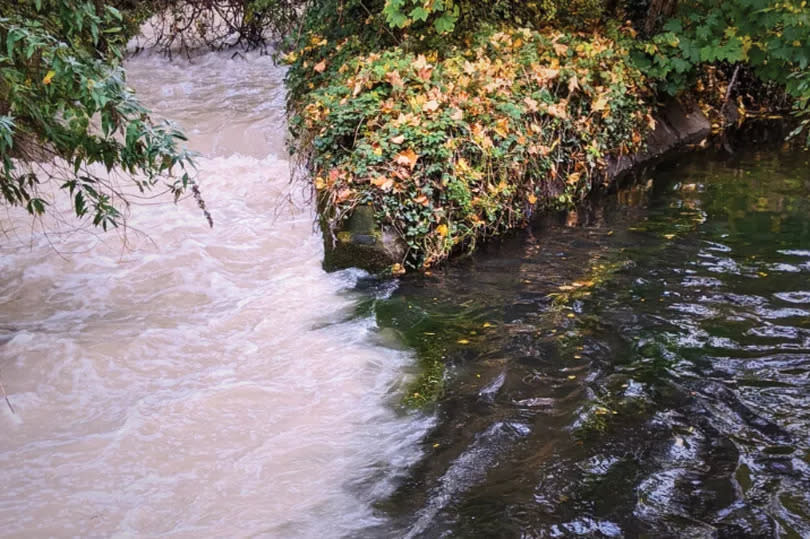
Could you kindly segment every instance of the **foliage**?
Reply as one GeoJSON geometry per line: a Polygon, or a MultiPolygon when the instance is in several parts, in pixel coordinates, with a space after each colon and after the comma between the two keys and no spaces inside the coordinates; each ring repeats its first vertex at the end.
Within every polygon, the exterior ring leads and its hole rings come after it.
{"type": "Polygon", "coordinates": [[[132,178],[132,185],[141,192],[154,188],[162,178],[179,173],[166,187],[178,198],[191,181],[187,171],[191,163],[190,156],[178,146],[184,136],[170,125],[155,125],[126,84],[121,65],[121,48],[127,38],[123,13],[111,5],[79,0],[38,0],[33,2],[7,4],[0,8],[0,156],[2,163],[0,190],[7,204],[23,206],[33,215],[43,214],[49,202],[40,193],[41,184],[52,179],[69,198],[77,217],[90,216],[92,223],[106,229],[120,223],[120,206],[127,204],[123,188],[110,179],[95,172],[101,166],[108,173],[118,169],[132,178]],[[52,166],[44,166],[39,162],[55,160],[52,166]]]}
{"type": "Polygon", "coordinates": [[[805,1],[735,0],[720,2],[713,0],[681,0],[677,13],[664,24],[661,32],[640,43],[634,55],[637,64],[650,77],[658,82],[660,88],[673,96],[692,86],[703,66],[712,64],[747,65],[760,80],[779,84],[802,105],[810,96],[805,75],[810,59],[810,12],[805,1]]]}
{"type": "Polygon", "coordinates": [[[482,21],[497,22],[508,21],[519,26],[537,27],[551,22],[580,25],[592,24],[602,18],[607,3],[603,0],[541,0],[537,2],[526,2],[514,0],[497,0],[493,2],[484,2],[473,0],[437,0],[430,2],[424,2],[420,0],[386,0],[383,10],[387,24],[395,28],[406,28],[412,25],[424,32],[426,28],[425,23],[439,34],[446,34],[454,31],[460,20],[466,28],[474,27],[482,21]]]}
{"type": "Polygon", "coordinates": [[[333,229],[359,204],[372,204],[380,223],[394,230],[408,247],[407,266],[422,269],[444,260],[453,250],[473,247],[477,241],[525,223],[534,211],[549,204],[568,205],[584,196],[603,176],[605,157],[635,150],[641,141],[641,132],[650,122],[642,102],[643,76],[627,63],[627,40],[618,30],[586,36],[560,32],[486,28],[474,36],[468,46],[451,46],[441,58],[438,53],[415,54],[398,45],[367,54],[356,37],[333,42],[317,34],[310,35],[306,45],[287,57],[292,66],[288,76],[292,111],[291,126],[300,153],[314,174],[320,211],[333,229]]]}

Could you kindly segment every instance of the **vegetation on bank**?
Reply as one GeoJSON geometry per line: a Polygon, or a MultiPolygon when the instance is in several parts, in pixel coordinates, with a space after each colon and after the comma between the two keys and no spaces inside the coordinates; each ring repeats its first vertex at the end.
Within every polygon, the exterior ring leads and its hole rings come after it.
{"type": "Polygon", "coordinates": [[[668,95],[689,95],[716,109],[718,122],[764,107],[768,112],[789,104],[799,116],[797,134],[810,123],[810,11],[803,0],[539,0],[535,2],[458,0],[172,0],[16,0],[0,6],[0,191],[6,204],[23,206],[35,216],[45,211],[49,201],[39,195],[39,185],[53,180],[70,199],[76,215],[104,228],[117,225],[127,204],[127,187],[98,172],[121,171],[140,192],[163,186],[178,197],[193,185],[191,156],[182,149],[183,134],[152,119],[127,86],[121,65],[126,42],[148,20],[153,46],[170,54],[200,47],[267,47],[269,40],[286,52],[293,150],[311,173],[326,233],[333,233],[357,205],[370,204],[380,224],[394,232],[407,247],[403,266],[424,269],[486,238],[522,224],[541,208],[574,204],[604,177],[605,159],[639,149],[657,103],[668,95]],[[36,163],[53,157],[60,166],[43,168],[36,163]]]}
{"type": "Polygon", "coordinates": [[[334,234],[358,205],[370,205],[380,225],[394,231],[407,248],[403,266],[422,270],[446,259],[453,252],[473,249],[477,242],[523,224],[539,209],[573,205],[605,177],[606,159],[638,150],[646,131],[654,127],[653,112],[662,98],[684,94],[699,100],[718,123],[730,122],[753,109],[773,110],[791,102],[798,114],[808,114],[808,61],[810,57],[810,13],[803,3],[748,0],[717,2],[708,0],[611,2],[595,0],[564,2],[421,2],[398,0],[370,3],[351,1],[324,4],[310,13],[287,61],[294,149],[312,174],[325,232],[334,234]]]}
{"type": "Polygon", "coordinates": [[[313,173],[320,210],[334,227],[358,205],[371,204],[379,221],[392,228],[408,246],[407,263],[412,267],[428,267],[444,259],[456,247],[472,247],[476,241],[524,224],[536,208],[553,203],[566,205],[582,197],[603,174],[606,155],[634,151],[641,141],[640,131],[652,121],[642,100],[642,74],[626,61],[628,45],[620,30],[582,35],[561,32],[486,28],[472,37],[470,45],[455,45],[443,51],[412,52],[401,46],[364,54],[358,38],[349,38],[333,47],[319,35],[309,36],[311,45],[290,56],[295,61],[289,80],[296,112],[290,125],[313,173]]]}

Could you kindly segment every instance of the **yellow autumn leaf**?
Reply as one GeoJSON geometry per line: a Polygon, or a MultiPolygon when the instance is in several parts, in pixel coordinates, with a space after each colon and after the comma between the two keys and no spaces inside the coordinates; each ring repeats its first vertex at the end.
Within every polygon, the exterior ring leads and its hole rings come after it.
{"type": "Polygon", "coordinates": [[[534,194],[530,194],[528,197],[528,201],[531,205],[535,205],[536,204],[538,199],[537,198],[534,194]]]}
{"type": "Polygon", "coordinates": [[[441,224],[436,229],[438,234],[442,237],[447,237],[448,233],[449,233],[448,226],[445,224],[441,224]]]}
{"type": "Polygon", "coordinates": [[[52,70],[49,70],[45,76],[42,81],[44,85],[49,85],[51,82],[56,73],[52,70]]]}
{"type": "Polygon", "coordinates": [[[460,339],[456,342],[459,344],[465,345],[470,343],[471,342],[467,339],[460,339]]]}
{"type": "Polygon", "coordinates": [[[319,73],[323,73],[325,71],[326,67],[326,62],[327,61],[323,60],[317,64],[313,67],[314,70],[319,73]]]}
{"type": "Polygon", "coordinates": [[[592,106],[592,111],[601,111],[605,110],[608,104],[608,98],[606,94],[601,94],[597,99],[593,101],[592,106]]]}

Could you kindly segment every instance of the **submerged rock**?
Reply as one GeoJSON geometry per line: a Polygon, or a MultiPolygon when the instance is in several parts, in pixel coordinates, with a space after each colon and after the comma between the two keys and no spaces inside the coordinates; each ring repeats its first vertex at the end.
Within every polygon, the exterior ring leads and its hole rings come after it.
{"type": "Polygon", "coordinates": [[[333,233],[322,225],[324,236],[325,253],[324,258],[324,268],[329,271],[351,267],[357,267],[373,273],[382,271],[397,263],[401,262],[405,254],[405,247],[401,241],[392,231],[381,229],[376,222],[373,209],[369,205],[358,206],[350,216],[343,222],[343,226],[333,233]]]}

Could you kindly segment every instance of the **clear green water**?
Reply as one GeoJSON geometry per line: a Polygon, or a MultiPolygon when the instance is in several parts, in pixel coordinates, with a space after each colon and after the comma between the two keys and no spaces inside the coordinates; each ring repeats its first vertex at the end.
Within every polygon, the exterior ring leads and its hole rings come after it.
{"type": "Polygon", "coordinates": [[[411,469],[394,496],[378,506],[395,524],[386,532],[423,537],[779,537],[810,537],[810,153],[749,147],[733,157],[717,153],[682,156],[635,183],[572,214],[556,217],[429,276],[406,278],[392,297],[375,305],[379,324],[419,351],[421,363],[409,400],[417,405],[438,396],[428,409],[436,413],[437,424],[424,443],[425,457],[411,469]]]}

